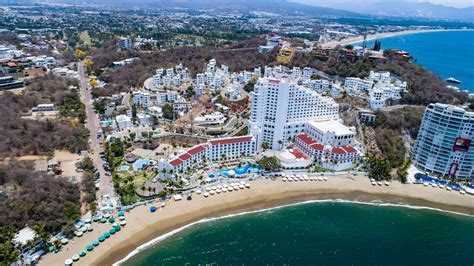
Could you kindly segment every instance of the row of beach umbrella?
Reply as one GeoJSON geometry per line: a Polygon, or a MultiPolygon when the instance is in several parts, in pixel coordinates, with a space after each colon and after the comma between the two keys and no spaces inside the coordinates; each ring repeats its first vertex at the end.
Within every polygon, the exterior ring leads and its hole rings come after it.
{"type": "Polygon", "coordinates": [[[282,181],[285,182],[291,182],[296,181],[294,182],[301,181],[328,181],[328,178],[326,177],[312,177],[314,176],[309,177],[305,175],[285,175],[282,177],[282,181]]]}
{"type": "MultiPolygon", "coordinates": [[[[73,263],[77,261],[82,257],[86,256],[87,252],[90,252],[94,250],[94,248],[100,245],[100,242],[104,242],[107,238],[109,238],[114,234],[121,230],[121,227],[126,225],[125,217],[124,216],[124,212],[119,212],[118,216],[120,221],[119,223],[115,222],[115,219],[108,214],[104,215],[105,216],[98,221],[102,222],[102,219],[105,219],[112,223],[112,227],[111,229],[100,236],[89,245],[87,245],[85,249],[81,251],[77,254],[75,254],[69,259],[65,260],[65,265],[68,266],[72,265],[73,263]],[[108,216],[106,219],[105,215],[106,216],[108,216]]],[[[67,244],[68,240],[64,237],[61,241],[62,244],[67,244]]]]}
{"type": "Polygon", "coordinates": [[[196,191],[197,195],[202,193],[204,197],[207,197],[211,195],[223,193],[228,192],[236,191],[240,189],[250,188],[250,184],[243,181],[239,182],[241,183],[234,182],[236,183],[232,183],[220,185],[209,187],[206,188],[204,194],[203,191],[199,190],[196,191]]]}

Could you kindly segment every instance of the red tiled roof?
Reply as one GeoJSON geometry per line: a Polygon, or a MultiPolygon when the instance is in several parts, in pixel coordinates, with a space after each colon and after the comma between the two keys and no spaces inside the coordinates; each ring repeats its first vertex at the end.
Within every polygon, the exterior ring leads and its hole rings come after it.
{"type": "Polygon", "coordinates": [[[245,136],[241,137],[229,138],[216,139],[210,140],[210,143],[213,145],[222,145],[236,143],[247,142],[251,141],[252,137],[253,136],[245,136]]]}
{"type": "Polygon", "coordinates": [[[193,155],[197,154],[202,151],[206,149],[207,146],[204,144],[200,145],[194,147],[187,151],[188,154],[193,155]]]}
{"type": "Polygon", "coordinates": [[[179,158],[180,159],[183,161],[187,160],[187,159],[191,158],[191,155],[187,153],[184,153],[180,155],[179,158]]]}
{"type": "Polygon", "coordinates": [[[332,149],[332,153],[339,154],[341,155],[344,154],[357,152],[358,151],[354,148],[350,146],[346,146],[344,147],[336,147],[332,149]]]}
{"type": "Polygon", "coordinates": [[[324,145],[323,145],[319,143],[315,143],[311,145],[311,149],[312,148],[315,150],[323,151],[324,149],[324,145]]]}
{"type": "Polygon", "coordinates": [[[289,152],[294,155],[297,159],[304,158],[302,159],[307,159],[307,157],[299,150],[295,148],[294,147],[292,152],[289,152]]]}
{"type": "Polygon", "coordinates": [[[297,138],[301,139],[303,142],[309,145],[315,144],[316,142],[315,140],[304,133],[300,133],[302,134],[297,135],[297,138]]]}
{"type": "Polygon", "coordinates": [[[338,147],[334,147],[332,150],[332,153],[336,154],[340,154],[341,155],[346,153],[344,149],[338,147]]]}
{"type": "Polygon", "coordinates": [[[269,83],[275,84],[279,84],[280,82],[280,80],[272,79],[267,80],[269,81],[269,83]]]}
{"type": "Polygon", "coordinates": [[[183,161],[178,158],[174,159],[168,162],[171,166],[175,167],[181,164],[183,161]]]}

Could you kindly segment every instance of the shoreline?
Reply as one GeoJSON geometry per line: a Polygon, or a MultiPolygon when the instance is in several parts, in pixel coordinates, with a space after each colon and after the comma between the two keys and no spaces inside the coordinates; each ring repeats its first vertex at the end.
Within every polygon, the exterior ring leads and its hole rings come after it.
{"type": "MultiPolygon", "coordinates": [[[[450,192],[420,185],[405,185],[394,181],[388,187],[371,186],[367,177],[359,176],[355,177],[346,176],[344,177],[329,177],[329,181],[325,182],[315,181],[305,181],[285,183],[280,180],[259,180],[250,182],[252,188],[233,192],[223,193],[205,198],[201,195],[194,195],[192,202],[185,200],[173,202],[165,208],[155,213],[150,213],[147,206],[139,206],[125,215],[127,219],[127,226],[110,240],[103,243],[85,257],[80,259],[75,265],[111,265],[122,260],[139,247],[178,229],[203,220],[238,214],[258,211],[316,200],[341,200],[371,204],[391,204],[430,208],[470,215],[474,215],[474,199],[469,195],[461,195],[457,192],[450,192]]],[[[63,250],[56,254],[49,254],[42,258],[39,265],[60,265],[67,258],[78,252],[82,246],[91,241],[94,237],[85,235],[74,243],[66,246],[67,250],[63,250]]]]}
{"type": "MultiPolygon", "coordinates": [[[[473,31],[474,29],[433,29],[429,30],[409,30],[394,32],[379,33],[375,34],[367,35],[367,41],[369,41],[399,36],[406,35],[416,34],[420,33],[439,32],[462,31],[473,31]]],[[[321,48],[334,48],[340,46],[361,42],[364,40],[364,36],[356,36],[352,37],[338,41],[331,41],[321,44],[321,48]]]]}

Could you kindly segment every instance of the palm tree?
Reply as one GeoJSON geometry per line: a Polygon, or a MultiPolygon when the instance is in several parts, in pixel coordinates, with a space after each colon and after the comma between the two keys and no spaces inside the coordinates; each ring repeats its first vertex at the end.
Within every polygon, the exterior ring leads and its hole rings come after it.
{"type": "Polygon", "coordinates": [[[149,197],[152,190],[152,188],[150,187],[147,188],[148,192],[149,197]]]}
{"type": "Polygon", "coordinates": [[[278,140],[278,144],[280,145],[280,149],[284,148],[283,147],[283,141],[282,140],[278,140]]]}
{"type": "Polygon", "coordinates": [[[146,189],[144,185],[143,186],[142,184],[141,189],[144,195],[145,189],[146,189]]]}
{"type": "Polygon", "coordinates": [[[264,141],[261,145],[261,147],[264,151],[269,148],[269,144],[265,142],[264,141]]]}
{"type": "Polygon", "coordinates": [[[156,195],[156,187],[153,187],[152,190],[154,195],[156,195]]]}

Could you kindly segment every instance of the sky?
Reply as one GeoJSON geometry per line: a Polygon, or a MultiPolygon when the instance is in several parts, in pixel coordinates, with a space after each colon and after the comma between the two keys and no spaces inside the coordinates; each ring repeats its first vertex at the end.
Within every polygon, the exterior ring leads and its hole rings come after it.
{"type": "MultiPolygon", "coordinates": [[[[405,1],[416,2],[430,2],[434,4],[441,4],[446,6],[455,7],[461,7],[459,8],[474,6],[474,0],[407,0],[405,1]]],[[[350,0],[350,1],[346,0],[292,0],[295,1],[305,3],[312,3],[310,4],[325,6],[325,5],[320,3],[328,2],[332,4],[340,2],[342,3],[346,2],[352,2],[352,1],[357,2],[357,1],[364,2],[368,2],[364,0],[350,0]]]]}

